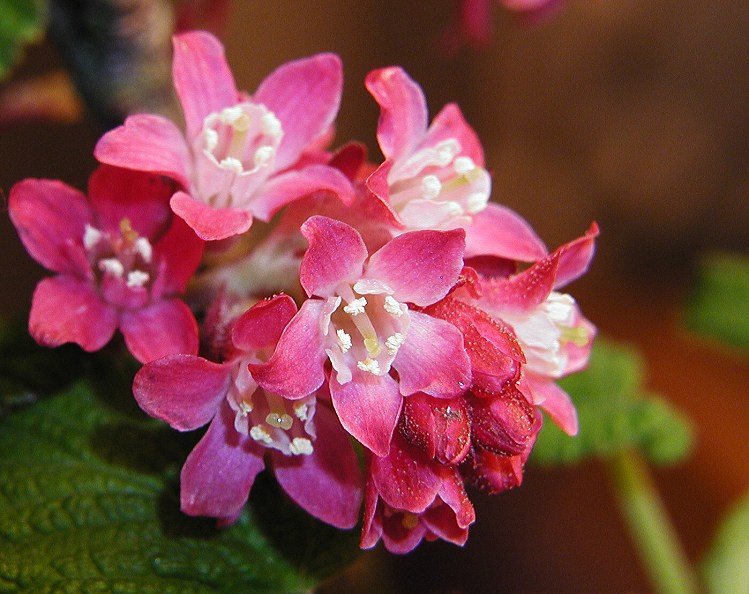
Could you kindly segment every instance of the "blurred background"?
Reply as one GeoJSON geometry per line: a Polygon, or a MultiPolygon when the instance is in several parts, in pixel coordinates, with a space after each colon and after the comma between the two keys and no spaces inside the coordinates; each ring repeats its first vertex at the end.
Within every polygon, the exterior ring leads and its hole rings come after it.
{"type": "MultiPolygon", "coordinates": [[[[438,43],[455,12],[449,0],[382,1],[378,0],[238,0],[228,3],[227,19],[220,33],[239,87],[252,91],[268,72],[287,60],[322,51],[334,51],[343,58],[346,80],[335,145],[354,139],[366,142],[374,159],[379,158],[375,137],[378,108],[362,84],[368,70],[392,64],[402,65],[424,89],[433,115],[450,100],[458,103],[482,140],[493,179],[493,198],[522,214],[552,248],[581,234],[594,219],[602,230],[592,271],[570,288],[588,317],[609,337],[635,345],[647,357],[647,387],[664,395],[693,420],[696,436],[695,450],[685,465],[655,470],[657,482],[691,559],[698,559],[708,545],[721,515],[749,486],[749,358],[689,335],[680,325],[680,315],[700,256],[714,250],[749,251],[749,3],[738,0],[714,3],[691,0],[570,0],[554,17],[528,27],[499,6],[493,15],[494,37],[483,49],[464,47],[448,57],[438,43]]],[[[528,466],[523,487],[492,498],[473,492],[478,520],[464,549],[442,543],[424,544],[413,554],[396,558],[377,548],[322,588],[322,592],[525,593],[649,592],[649,588],[612,498],[604,467],[593,462],[562,470],[528,466]]],[[[0,124],[0,190],[5,197],[13,183],[27,177],[58,178],[83,189],[94,164],[92,149],[103,128],[87,114],[69,121],[19,121],[0,124]]],[[[6,216],[0,217],[0,310],[5,317],[26,315],[34,285],[45,272],[27,257],[6,216]]],[[[63,66],[58,46],[47,39],[29,49],[10,83],[63,66]]]]}

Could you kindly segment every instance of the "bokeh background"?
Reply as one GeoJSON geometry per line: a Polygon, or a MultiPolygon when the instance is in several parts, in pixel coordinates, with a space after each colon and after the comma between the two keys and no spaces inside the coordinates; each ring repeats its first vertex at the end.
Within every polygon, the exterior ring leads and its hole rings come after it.
{"type": "MultiPolygon", "coordinates": [[[[493,198],[522,214],[552,248],[582,233],[593,219],[602,227],[598,253],[590,274],[569,289],[605,336],[637,346],[647,359],[647,387],[662,394],[693,419],[696,437],[694,452],[684,465],[655,470],[656,480],[691,559],[700,559],[722,514],[749,486],[749,358],[692,336],[681,327],[680,316],[700,256],[714,250],[749,251],[749,3],[737,0],[712,3],[695,0],[571,0],[553,18],[530,27],[497,8],[493,41],[480,50],[465,47],[450,57],[440,51],[438,40],[454,14],[450,0],[234,0],[222,37],[239,86],[251,91],[268,72],[284,61],[321,51],[335,51],[343,57],[346,83],[335,143],[360,139],[377,159],[375,132],[378,110],[362,83],[372,68],[399,63],[423,86],[433,115],[447,102],[457,101],[482,140],[493,179],[493,198]]],[[[441,543],[423,545],[413,554],[396,558],[379,549],[363,556],[353,567],[324,586],[321,592],[505,593],[552,593],[649,592],[649,588],[614,503],[603,466],[593,461],[573,468],[553,469],[528,466],[523,487],[493,498],[473,493],[479,518],[464,549],[441,543]]],[[[37,121],[0,125],[0,192],[24,177],[59,178],[82,189],[94,165],[92,148],[102,130],[91,117],[70,123],[37,121]]],[[[6,215],[0,218],[0,310],[3,316],[24,316],[34,285],[44,272],[26,256],[6,215]]],[[[29,49],[14,81],[63,64],[55,45],[47,40],[29,49]]]]}

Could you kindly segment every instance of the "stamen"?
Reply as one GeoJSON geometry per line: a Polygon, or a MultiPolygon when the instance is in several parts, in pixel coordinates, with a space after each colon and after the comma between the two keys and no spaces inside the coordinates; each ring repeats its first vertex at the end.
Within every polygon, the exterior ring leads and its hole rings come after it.
{"type": "Polygon", "coordinates": [[[151,245],[148,239],[144,237],[139,237],[135,242],[134,247],[135,251],[141,256],[146,263],[150,263],[152,259],[153,250],[151,245]]]}
{"type": "Polygon", "coordinates": [[[488,194],[481,192],[470,194],[466,200],[467,211],[471,214],[476,214],[484,210],[488,201],[488,194]]]}
{"type": "Polygon", "coordinates": [[[236,174],[239,174],[243,172],[243,167],[241,162],[237,159],[233,157],[226,157],[218,164],[223,168],[227,170],[231,171],[236,174]]]}
{"type": "Polygon", "coordinates": [[[268,431],[260,425],[256,425],[251,428],[249,434],[254,440],[262,442],[270,445],[273,441],[268,431]]]}
{"type": "Polygon", "coordinates": [[[135,269],[129,272],[127,276],[127,280],[126,283],[129,288],[140,288],[144,286],[150,279],[150,275],[143,271],[135,269]]]}
{"type": "Polygon", "coordinates": [[[275,412],[270,412],[266,417],[265,421],[273,427],[280,428],[285,430],[289,430],[292,426],[293,420],[291,416],[287,414],[279,414],[275,412]]]}
{"type": "Polygon", "coordinates": [[[299,420],[303,422],[308,419],[308,406],[302,402],[298,402],[293,405],[293,410],[295,415],[299,420]]]}
{"type": "Polygon", "coordinates": [[[456,158],[453,164],[454,169],[457,174],[463,175],[471,171],[476,167],[475,164],[471,158],[466,156],[462,156],[456,158]]]}
{"type": "Polygon", "coordinates": [[[385,345],[389,355],[395,355],[400,347],[405,341],[405,338],[402,333],[396,332],[386,340],[385,345]]]}
{"type": "Polygon", "coordinates": [[[243,111],[241,107],[237,105],[225,108],[220,112],[220,119],[223,124],[231,125],[243,115],[243,111]]]}
{"type": "Polygon", "coordinates": [[[377,357],[382,351],[380,344],[376,335],[366,336],[363,341],[366,349],[371,358],[377,357]]]}
{"type": "Polygon", "coordinates": [[[422,179],[421,186],[424,197],[429,200],[437,197],[442,190],[442,184],[438,177],[434,175],[427,175],[422,179]]]}
{"type": "Polygon", "coordinates": [[[439,166],[446,166],[453,160],[460,150],[460,146],[457,140],[451,138],[441,142],[435,148],[438,156],[439,166]]]}
{"type": "Polygon", "coordinates": [[[348,305],[344,306],[343,311],[353,316],[360,315],[358,314],[364,313],[367,302],[366,298],[362,297],[352,300],[348,305]]]}
{"type": "Polygon", "coordinates": [[[263,146],[258,148],[254,156],[254,162],[255,166],[260,167],[267,164],[273,157],[275,152],[274,148],[270,146],[263,146]]]}
{"type": "Polygon", "coordinates": [[[217,146],[219,141],[219,137],[218,133],[214,130],[207,127],[204,131],[204,140],[205,150],[211,153],[214,151],[217,146]]]}
{"type": "Polygon", "coordinates": [[[276,138],[282,133],[282,128],[281,123],[273,112],[268,112],[263,115],[261,119],[261,129],[264,134],[276,138]]]}
{"type": "Polygon", "coordinates": [[[102,232],[88,224],[86,224],[84,233],[83,242],[85,248],[89,250],[95,246],[101,239],[103,235],[102,232]]]}
{"type": "Polygon", "coordinates": [[[446,203],[449,210],[449,214],[456,217],[464,215],[464,211],[459,203],[452,201],[446,203]]]}
{"type": "Polygon", "coordinates": [[[346,353],[352,346],[351,336],[342,329],[337,330],[338,343],[342,353],[346,353]]]}
{"type": "Polygon", "coordinates": [[[124,266],[118,259],[114,258],[109,258],[100,260],[98,266],[99,270],[116,278],[121,278],[124,274],[124,266]]]}
{"type": "Polygon", "coordinates": [[[583,347],[589,342],[589,333],[587,329],[581,325],[577,327],[563,327],[561,333],[562,342],[570,342],[579,347],[583,347]]]}
{"type": "Polygon", "coordinates": [[[245,400],[238,402],[239,412],[245,418],[253,409],[252,403],[245,400]]]}
{"type": "Polygon", "coordinates": [[[386,295],[384,302],[384,308],[386,312],[396,317],[400,317],[403,313],[401,308],[401,304],[390,295],[386,295]]]}
{"type": "Polygon", "coordinates": [[[292,454],[297,455],[309,455],[313,453],[313,448],[312,443],[308,438],[295,437],[289,445],[289,449],[292,454]]]}
{"type": "Polygon", "coordinates": [[[371,373],[374,375],[380,375],[380,367],[378,361],[368,358],[357,362],[357,366],[360,370],[371,373]]]}

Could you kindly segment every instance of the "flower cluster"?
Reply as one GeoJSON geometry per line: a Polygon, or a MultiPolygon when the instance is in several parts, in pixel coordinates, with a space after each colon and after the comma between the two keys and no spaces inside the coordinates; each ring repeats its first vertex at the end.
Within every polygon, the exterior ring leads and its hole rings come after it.
{"type": "Polygon", "coordinates": [[[231,523],[242,512],[256,475],[267,467],[290,498],[314,516],[337,527],[352,528],[363,518],[361,546],[369,549],[381,539],[389,550],[403,554],[425,539],[464,543],[475,514],[465,484],[496,493],[517,485],[545,413],[570,435],[577,431],[575,407],[554,381],[585,366],[595,330],[561,287],[585,272],[593,253],[597,227],[550,253],[522,217],[490,201],[491,182],[478,138],[455,105],[448,105],[430,122],[421,88],[398,66],[369,73],[365,85],[381,108],[376,137],[385,160],[371,164],[359,143],[328,149],[342,91],[342,68],[337,55],[323,54],[281,65],[251,95],[237,89],[219,41],[205,32],[189,32],[174,37],[173,78],[184,115],[184,127],[157,115],[135,114],[100,139],[94,151],[100,165],[91,178],[87,196],[58,181],[24,180],[11,189],[9,213],[30,255],[57,275],[40,282],[33,297],[29,328],[36,341],[51,347],[70,341],[91,352],[104,346],[119,328],[132,355],[143,363],[134,380],[133,394],[143,410],[182,432],[209,425],[180,472],[182,511],[231,523]]]}

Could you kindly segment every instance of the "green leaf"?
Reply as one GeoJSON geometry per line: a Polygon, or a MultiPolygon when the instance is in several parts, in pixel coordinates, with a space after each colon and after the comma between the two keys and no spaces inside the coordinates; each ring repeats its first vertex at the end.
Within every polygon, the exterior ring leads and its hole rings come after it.
{"type": "Polygon", "coordinates": [[[690,426],[685,418],[677,412],[663,399],[646,391],[643,387],[643,365],[636,351],[598,338],[594,346],[589,366],[586,370],[563,379],[559,383],[570,395],[577,408],[580,428],[578,436],[569,437],[550,422],[545,423],[533,451],[532,457],[537,463],[556,464],[572,464],[589,457],[609,458],[620,452],[634,448],[639,450],[653,462],[666,463],[677,461],[689,452],[692,439],[690,426]]]}
{"type": "Polygon", "coordinates": [[[304,592],[354,558],[358,536],[354,531],[340,531],[308,517],[284,497],[269,477],[258,479],[251,500],[236,524],[226,529],[216,529],[214,520],[187,517],[179,512],[178,469],[195,442],[194,435],[177,433],[160,423],[148,419],[128,402],[111,406],[111,392],[104,399],[85,381],[67,391],[9,415],[0,422],[0,592],[67,592],[182,592],[304,592]]]}
{"type": "Polygon", "coordinates": [[[749,594],[749,494],[747,494],[731,511],[720,526],[715,539],[701,566],[701,572],[710,594],[749,594]]]}
{"type": "Polygon", "coordinates": [[[0,79],[6,77],[19,57],[21,48],[27,44],[39,40],[44,33],[47,23],[48,9],[46,0],[0,0],[0,79]]]}
{"type": "Polygon", "coordinates": [[[696,286],[689,299],[685,321],[691,329],[734,346],[749,348],[749,258],[735,255],[721,254],[714,254],[703,259],[699,268],[696,286]]]}

